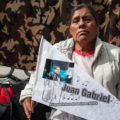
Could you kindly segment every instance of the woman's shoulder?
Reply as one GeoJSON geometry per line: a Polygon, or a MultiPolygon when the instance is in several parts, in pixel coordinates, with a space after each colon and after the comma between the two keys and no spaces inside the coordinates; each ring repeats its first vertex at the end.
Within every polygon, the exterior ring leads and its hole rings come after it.
{"type": "Polygon", "coordinates": [[[115,57],[116,58],[120,61],[120,47],[114,45],[109,43],[104,42],[104,45],[110,55],[115,57]]]}
{"type": "Polygon", "coordinates": [[[61,49],[66,49],[70,48],[74,46],[74,42],[73,38],[68,38],[70,39],[67,39],[58,43],[57,42],[54,46],[58,49],[60,48],[61,49]]]}
{"type": "Polygon", "coordinates": [[[109,43],[104,42],[105,47],[112,53],[120,53],[120,47],[114,45],[109,43]]]}

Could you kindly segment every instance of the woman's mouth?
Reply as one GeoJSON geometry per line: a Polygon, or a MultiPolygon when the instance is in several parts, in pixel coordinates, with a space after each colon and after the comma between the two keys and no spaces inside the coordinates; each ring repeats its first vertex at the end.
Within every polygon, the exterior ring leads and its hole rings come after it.
{"type": "Polygon", "coordinates": [[[89,32],[86,30],[82,30],[80,31],[76,34],[83,35],[87,35],[89,32]]]}

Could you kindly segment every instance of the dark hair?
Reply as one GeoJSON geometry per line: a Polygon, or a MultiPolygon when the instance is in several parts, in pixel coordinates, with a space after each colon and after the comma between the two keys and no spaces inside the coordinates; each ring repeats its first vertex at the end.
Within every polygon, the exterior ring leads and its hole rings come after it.
{"type": "Polygon", "coordinates": [[[69,21],[68,25],[69,24],[70,25],[72,17],[75,11],[80,9],[83,8],[87,8],[90,12],[94,18],[97,24],[98,20],[96,14],[96,13],[92,7],[87,4],[83,3],[81,4],[80,4],[76,6],[72,9],[69,21]]]}

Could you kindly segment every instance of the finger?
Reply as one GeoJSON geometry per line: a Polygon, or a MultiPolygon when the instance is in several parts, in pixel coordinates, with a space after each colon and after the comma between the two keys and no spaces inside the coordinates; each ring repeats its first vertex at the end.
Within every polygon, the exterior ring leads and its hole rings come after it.
{"type": "Polygon", "coordinates": [[[29,119],[32,111],[31,104],[31,100],[30,99],[26,99],[23,101],[23,105],[25,113],[26,114],[29,119]]]}
{"type": "Polygon", "coordinates": [[[27,101],[26,104],[26,106],[29,112],[33,112],[32,111],[31,101],[27,101]]]}
{"type": "Polygon", "coordinates": [[[22,106],[24,107],[24,110],[27,117],[28,118],[30,119],[31,116],[31,112],[29,111],[27,106],[26,105],[22,106]]]}
{"type": "Polygon", "coordinates": [[[31,101],[31,105],[32,113],[34,113],[34,109],[35,103],[34,101],[31,101]]]}

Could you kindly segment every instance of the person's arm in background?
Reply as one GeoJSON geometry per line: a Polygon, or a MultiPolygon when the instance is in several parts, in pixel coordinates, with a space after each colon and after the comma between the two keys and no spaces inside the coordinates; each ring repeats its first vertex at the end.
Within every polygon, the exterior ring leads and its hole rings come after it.
{"type": "Polygon", "coordinates": [[[34,102],[31,101],[31,99],[33,91],[33,87],[35,82],[36,72],[33,73],[33,75],[32,73],[29,81],[26,85],[25,87],[21,92],[20,98],[20,102],[23,106],[25,113],[28,119],[29,118],[31,117],[31,113],[33,113],[34,109],[34,102]],[[32,107],[31,105],[32,102],[32,107]]]}

